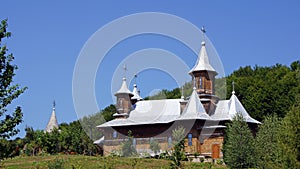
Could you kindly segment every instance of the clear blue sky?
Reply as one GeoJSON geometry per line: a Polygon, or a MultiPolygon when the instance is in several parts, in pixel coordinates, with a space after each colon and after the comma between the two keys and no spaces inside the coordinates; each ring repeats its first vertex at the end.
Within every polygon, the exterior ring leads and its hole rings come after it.
{"type": "MultiPolygon", "coordinates": [[[[60,1],[56,0],[46,1],[1,1],[0,19],[9,18],[9,30],[14,34],[7,42],[8,48],[15,56],[15,63],[20,67],[15,78],[15,82],[30,88],[14,102],[12,106],[21,105],[24,113],[24,122],[18,127],[22,132],[18,135],[23,138],[25,125],[31,126],[35,129],[44,129],[51,114],[53,98],[57,104],[57,116],[59,123],[73,121],[77,119],[72,100],[72,77],[75,64],[80,51],[85,43],[93,33],[106,24],[120,17],[141,12],[162,12],[178,16],[187,20],[198,27],[205,25],[207,30],[207,35],[217,49],[224,66],[225,73],[229,74],[241,66],[250,65],[268,66],[278,63],[288,65],[300,57],[299,39],[300,21],[300,2],[296,0],[292,1],[275,1],[271,0],[261,1],[201,1],[197,0],[188,2],[168,1],[157,3],[150,1],[110,1],[105,3],[100,1],[60,1]]],[[[175,41],[161,36],[148,36],[131,38],[119,44],[111,50],[106,58],[108,63],[112,63],[109,71],[98,70],[101,75],[97,75],[95,88],[98,105],[101,109],[113,102],[110,90],[110,84],[105,84],[105,81],[110,80],[115,66],[119,64],[123,57],[143,48],[160,48],[180,55],[190,68],[194,66],[196,56],[175,41]],[[185,54],[194,56],[184,57],[185,54]]],[[[171,89],[177,86],[173,80],[159,71],[145,71],[138,79],[139,87],[144,97],[148,95],[154,89],[171,89]]]]}

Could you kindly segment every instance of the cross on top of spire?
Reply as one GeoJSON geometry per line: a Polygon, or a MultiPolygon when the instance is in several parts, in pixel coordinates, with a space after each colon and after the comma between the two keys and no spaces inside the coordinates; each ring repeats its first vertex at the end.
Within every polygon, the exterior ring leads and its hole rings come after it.
{"type": "Polygon", "coordinates": [[[55,99],[53,102],[53,110],[55,110],[55,105],[56,107],[55,99]]]}
{"type": "Polygon", "coordinates": [[[233,80],[232,85],[232,93],[234,96],[235,92],[235,82],[233,80]]]}
{"type": "Polygon", "coordinates": [[[123,67],[124,73],[124,78],[126,78],[126,74],[127,68],[125,63],[123,67]]]}
{"type": "Polygon", "coordinates": [[[202,45],[205,45],[205,36],[206,30],[204,26],[203,25],[201,29],[202,33],[203,39],[202,45]]]}

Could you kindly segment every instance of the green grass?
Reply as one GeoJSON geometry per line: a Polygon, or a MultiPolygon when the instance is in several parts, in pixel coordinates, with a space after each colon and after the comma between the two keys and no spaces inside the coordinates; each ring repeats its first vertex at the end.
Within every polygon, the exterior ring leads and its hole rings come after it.
{"type": "MultiPolygon", "coordinates": [[[[0,168],[13,169],[27,168],[28,169],[38,169],[57,168],[61,168],[74,169],[72,168],[81,169],[97,168],[118,169],[129,169],[134,168],[138,169],[140,168],[144,169],[149,168],[169,168],[170,161],[166,160],[156,159],[134,158],[109,157],[94,156],[72,155],[58,155],[52,156],[27,156],[23,157],[19,156],[12,159],[6,159],[0,164],[0,168]]],[[[209,163],[196,163],[184,162],[184,168],[225,168],[227,167],[213,165],[209,163]]]]}

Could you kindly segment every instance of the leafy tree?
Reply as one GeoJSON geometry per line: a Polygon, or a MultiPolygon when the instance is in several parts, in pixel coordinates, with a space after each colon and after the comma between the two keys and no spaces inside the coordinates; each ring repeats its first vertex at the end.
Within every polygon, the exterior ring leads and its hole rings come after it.
{"type": "Polygon", "coordinates": [[[0,138],[8,138],[15,135],[20,131],[14,127],[22,122],[23,115],[21,109],[21,107],[17,107],[11,115],[7,113],[7,106],[11,104],[14,99],[15,99],[26,90],[26,87],[22,88],[17,84],[13,85],[13,78],[15,75],[15,71],[18,67],[12,63],[14,59],[13,55],[8,53],[7,45],[3,44],[3,40],[10,37],[11,33],[7,31],[7,19],[1,21],[0,28],[0,117],[5,115],[5,118],[0,120],[0,138]]]}
{"type": "MultiPolygon", "coordinates": [[[[227,91],[232,91],[232,81],[235,81],[235,86],[236,94],[239,99],[245,107],[252,117],[260,121],[264,119],[264,117],[270,115],[277,114],[277,116],[283,118],[292,105],[294,104],[296,96],[300,91],[300,85],[299,81],[300,69],[299,61],[294,61],[290,67],[279,64],[273,66],[267,67],[262,67],[258,66],[252,67],[248,66],[240,68],[227,77],[227,91]]],[[[230,92],[227,92],[227,99],[231,96],[230,92]]]]}
{"type": "Polygon", "coordinates": [[[122,152],[122,156],[126,157],[135,156],[137,153],[135,148],[133,144],[133,138],[132,133],[129,129],[128,134],[127,138],[124,141],[121,146],[122,152]]]}
{"type": "Polygon", "coordinates": [[[282,157],[283,167],[286,168],[300,168],[300,146],[299,142],[300,138],[300,96],[299,94],[294,105],[287,114],[283,121],[279,139],[280,146],[282,153],[282,157]]]}
{"type": "Polygon", "coordinates": [[[281,153],[278,140],[279,138],[279,133],[281,126],[281,120],[275,115],[271,116],[267,116],[263,122],[263,123],[259,128],[258,132],[255,139],[255,146],[256,150],[257,164],[259,168],[267,168],[271,169],[278,168],[282,168],[281,163],[281,153]]]}
{"type": "Polygon", "coordinates": [[[227,165],[231,168],[248,168],[255,167],[255,161],[256,161],[255,157],[254,138],[249,128],[247,123],[246,123],[241,115],[237,115],[233,120],[232,122],[228,124],[226,130],[226,134],[223,147],[224,160],[227,165]]]}
{"type": "Polygon", "coordinates": [[[185,159],[184,148],[185,129],[185,128],[181,126],[178,127],[172,131],[172,135],[173,139],[174,149],[171,156],[172,164],[171,162],[171,167],[174,168],[181,168],[182,166],[181,160],[185,159]]]}
{"type": "Polygon", "coordinates": [[[150,139],[150,149],[153,151],[155,155],[159,152],[161,148],[158,141],[154,140],[155,139],[150,139]]]}

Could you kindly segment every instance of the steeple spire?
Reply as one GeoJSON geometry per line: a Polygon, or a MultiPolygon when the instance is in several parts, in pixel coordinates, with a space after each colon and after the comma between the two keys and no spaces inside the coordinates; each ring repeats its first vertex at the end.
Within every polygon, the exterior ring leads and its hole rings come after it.
{"type": "Polygon", "coordinates": [[[58,128],[58,124],[56,116],[55,107],[56,105],[54,100],[53,102],[53,110],[50,118],[45,130],[45,132],[50,132],[54,130],[54,128],[58,128]]]}
{"type": "Polygon", "coordinates": [[[138,101],[142,100],[142,98],[139,93],[139,91],[137,87],[136,81],[137,77],[137,74],[135,74],[134,77],[134,86],[133,84],[134,87],[132,92],[133,96],[132,98],[131,96],[132,103],[134,104],[138,101]]]}

